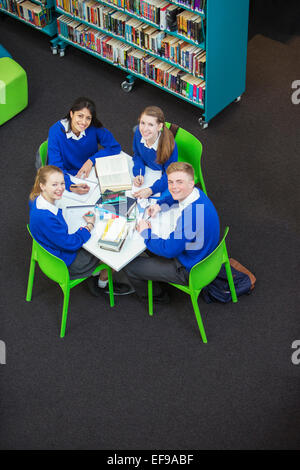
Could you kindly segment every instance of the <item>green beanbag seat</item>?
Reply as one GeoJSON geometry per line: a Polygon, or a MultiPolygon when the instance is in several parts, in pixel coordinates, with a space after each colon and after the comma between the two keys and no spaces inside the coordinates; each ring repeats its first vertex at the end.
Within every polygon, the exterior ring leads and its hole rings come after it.
{"type": "Polygon", "coordinates": [[[1,125],[23,110],[28,104],[28,92],[27,75],[24,69],[15,61],[9,57],[2,57],[0,60],[0,125],[1,125]]]}

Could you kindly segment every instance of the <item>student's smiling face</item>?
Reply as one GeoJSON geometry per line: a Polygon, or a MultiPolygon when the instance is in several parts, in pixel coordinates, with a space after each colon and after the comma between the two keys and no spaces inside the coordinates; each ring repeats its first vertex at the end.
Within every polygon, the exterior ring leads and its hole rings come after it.
{"type": "Polygon", "coordinates": [[[74,134],[78,135],[83,131],[87,129],[90,125],[92,120],[92,116],[90,112],[87,108],[83,108],[83,109],[74,112],[70,111],[71,123],[71,128],[74,134]]]}
{"type": "Polygon", "coordinates": [[[141,119],[140,117],[139,129],[141,133],[143,138],[144,138],[148,145],[152,145],[156,140],[160,131],[162,130],[163,124],[158,122],[156,118],[152,116],[149,116],[145,114],[142,114],[141,119]]]}
{"type": "Polygon", "coordinates": [[[48,176],[45,184],[40,183],[41,193],[44,198],[49,202],[54,205],[55,200],[59,200],[62,196],[65,189],[65,183],[63,174],[59,172],[54,172],[48,175],[48,176]]]}
{"type": "Polygon", "coordinates": [[[193,190],[194,186],[194,180],[190,175],[183,171],[174,171],[168,175],[168,188],[173,198],[174,199],[179,201],[179,202],[183,200],[190,195],[193,190]]]}

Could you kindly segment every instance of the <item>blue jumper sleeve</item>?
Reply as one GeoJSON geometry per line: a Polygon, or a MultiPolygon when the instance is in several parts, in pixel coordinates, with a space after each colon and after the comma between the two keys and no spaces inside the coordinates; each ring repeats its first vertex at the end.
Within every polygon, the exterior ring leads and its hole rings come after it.
{"type": "Polygon", "coordinates": [[[153,194],[160,193],[164,192],[168,187],[168,178],[166,172],[167,169],[170,164],[178,161],[178,151],[176,143],[175,144],[172,154],[171,154],[169,159],[165,162],[162,168],[162,175],[160,179],[156,180],[150,189],[151,189],[153,194]]]}
{"type": "Polygon", "coordinates": [[[40,226],[40,230],[42,231],[45,238],[49,241],[51,245],[61,250],[71,252],[75,252],[80,249],[85,242],[88,241],[91,236],[90,232],[84,228],[79,228],[74,234],[69,234],[67,224],[62,224],[54,215],[49,217],[49,223],[43,227],[40,226]]]}
{"type": "Polygon", "coordinates": [[[49,164],[54,165],[61,169],[64,172],[65,186],[68,191],[72,183],[70,177],[64,167],[63,160],[61,155],[57,132],[63,132],[61,128],[56,126],[52,126],[49,130],[48,139],[48,158],[49,164]]]}
{"type": "Polygon", "coordinates": [[[174,231],[170,233],[169,238],[166,239],[160,238],[156,235],[152,233],[151,229],[145,230],[141,233],[147,247],[154,254],[167,258],[173,258],[178,256],[191,247],[191,243],[197,243],[197,247],[200,248],[203,244],[204,231],[203,226],[197,226],[196,211],[196,207],[191,205],[186,208],[182,213],[182,215],[178,218],[176,226],[174,231]]]}
{"type": "Polygon", "coordinates": [[[133,144],[133,153],[134,151],[133,158],[133,167],[132,171],[134,176],[137,176],[141,174],[143,177],[145,174],[145,164],[142,158],[139,153],[137,144],[140,138],[138,128],[137,128],[134,135],[133,144]]]}
{"type": "Polygon", "coordinates": [[[93,166],[95,163],[95,159],[98,158],[106,156],[115,155],[119,154],[121,151],[121,145],[116,141],[114,137],[110,131],[103,127],[101,128],[96,128],[96,132],[98,143],[104,148],[99,150],[92,156],[88,158],[93,162],[93,166]]]}

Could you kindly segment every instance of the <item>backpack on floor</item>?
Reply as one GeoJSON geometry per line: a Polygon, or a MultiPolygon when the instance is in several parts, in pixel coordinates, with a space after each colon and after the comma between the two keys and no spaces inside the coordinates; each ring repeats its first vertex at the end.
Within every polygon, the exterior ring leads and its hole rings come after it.
{"type": "MultiPolygon", "coordinates": [[[[202,290],[202,297],[206,303],[217,302],[227,303],[231,301],[231,294],[228,282],[226,273],[225,266],[223,265],[216,279],[202,290]]],[[[254,288],[256,280],[256,277],[246,268],[237,261],[232,258],[229,259],[231,267],[236,293],[238,297],[244,294],[250,294],[254,288]]]]}

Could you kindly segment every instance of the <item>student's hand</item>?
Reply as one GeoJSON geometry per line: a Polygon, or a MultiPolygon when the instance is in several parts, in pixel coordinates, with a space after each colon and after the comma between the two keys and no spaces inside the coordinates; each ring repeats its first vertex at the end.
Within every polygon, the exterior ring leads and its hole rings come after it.
{"type": "Polygon", "coordinates": [[[154,218],[157,214],[158,213],[162,210],[161,209],[160,205],[156,204],[150,206],[146,209],[148,216],[149,214],[149,216],[154,218]]]}
{"type": "Polygon", "coordinates": [[[139,175],[135,177],[133,181],[134,186],[138,187],[142,185],[144,182],[144,177],[143,175],[139,175]]]}
{"type": "Polygon", "coordinates": [[[133,193],[133,196],[136,198],[145,198],[145,199],[149,198],[152,194],[152,190],[149,188],[145,188],[143,189],[142,189],[133,193]]]}
{"type": "Polygon", "coordinates": [[[79,184],[71,184],[70,189],[70,191],[80,195],[88,193],[90,189],[89,185],[86,184],[86,183],[83,183],[79,184]]]}
{"type": "Polygon", "coordinates": [[[93,212],[89,211],[89,212],[83,215],[83,218],[87,224],[88,223],[90,222],[95,225],[95,214],[93,212]]]}
{"type": "Polygon", "coordinates": [[[138,223],[136,227],[136,229],[140,234],[143,230],[151,228],[151,224],[150,222],[143,219],[141,219],[138,223]]]}
{"type": "Polygon", "coordinates": [[[89,159],[88,159],[79,170],[76,176],[76,177],[81,178],[87,178],[89,175],[91,171],[93,166],[93,162],[89,159]]]}

